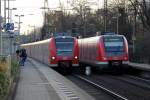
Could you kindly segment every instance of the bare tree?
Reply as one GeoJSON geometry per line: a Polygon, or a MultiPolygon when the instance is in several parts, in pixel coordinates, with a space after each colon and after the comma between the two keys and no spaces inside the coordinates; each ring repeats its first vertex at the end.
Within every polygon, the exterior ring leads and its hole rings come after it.
{"type": "Polygon", "coordinates": [[[139,15],[144,27],[148,30],[150,31],[150,2],[147,1],[149,0],[139,0],[141,1],[137,0],[129,0],[134,8],[135,12],[139,15]]]}
{"type": "Polygon", "coordinates": [[[72,5],[73,9],[77,16],[76,24],[79,26],[79,32],[81,33],[85,33],[81,35],[86,36],[87,30],[87,18],[90,11],[89,2],[86,0],[74,0],[71,2],[71,7],[72,5]]]}
{"type": "Polygon", "coordinates": [[[116,29],[115,32],[119,32],[117,33],[122,34],[126,36],[129,42],[131,40],[132,34],[133,33],[132,30],[132,23],[129,23],[128,18],[128,12],[126,11],[126,7],[128,3],[126,0],[111,0],[109,3],[108,8],[111,15],[111,17],[109,19],[110,23],[111,21],[110,28],[110,29],[114,27],[115,26],[116,26],[115,29],[116,29]]]}

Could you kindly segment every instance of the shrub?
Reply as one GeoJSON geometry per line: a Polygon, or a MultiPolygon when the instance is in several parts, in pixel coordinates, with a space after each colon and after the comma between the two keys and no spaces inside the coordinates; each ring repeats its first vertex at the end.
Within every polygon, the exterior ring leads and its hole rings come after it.
{"type": "Polygon", "coordinates": [[[14,78],[15,77],[17,73],[19,68],[19,64],[17,60],[12,60],[11,63],[11,76],[14,78]]]}
{"type": "Polygon", "coordinates": [[[0,65],[1,64],[0,68],[1,66],[0,75],[0,96],[1,100],[5,100],[8,95],[11,85],[11,80],[15,80],[14,79],[19,69],[19,65],[17,60],[16,59],[12,59],[11,64],[11,71],[10,68],[4,68],[7,67],[3,65],[5,65],[1,59],[0,65]],[[7,73],[10,72],[9,74],[7,73]]]}
{"type": "Polygon", "coordinates": [[[0,73],[0,98],[5,98],[9,91],[10,83],[10,77],[8,77],[5,73],[1,72],[0,73]]]}

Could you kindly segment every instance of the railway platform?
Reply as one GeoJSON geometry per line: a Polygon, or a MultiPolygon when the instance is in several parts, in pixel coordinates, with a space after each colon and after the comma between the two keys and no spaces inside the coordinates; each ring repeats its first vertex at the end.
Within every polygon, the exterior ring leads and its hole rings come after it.
{"type": "Polygon", "coordinates": [[[15,100],[94,100],[94,98],[81,89],[73,83],[64,77],[47,66],[36,61],[30,58],[29,58],[25,64],[25,66],[21,66],[21,69],[20,76],[14,99],[15,100]]]}
{"type": "Polygon", "coordinates": [[[133,68],[145,71],[150,71],[150,65],[149,64],[145,64],[137,63],[129,62],[129,66],[131,66],[133,68]]]}

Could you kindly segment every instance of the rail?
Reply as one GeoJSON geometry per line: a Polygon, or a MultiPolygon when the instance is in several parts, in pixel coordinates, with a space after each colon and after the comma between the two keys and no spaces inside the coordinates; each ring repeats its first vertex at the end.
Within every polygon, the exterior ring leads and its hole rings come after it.
{"type": "Polygon", "coordinates": [[[127,98],[120,95],[104,87],[93,82],[81,76],[77,75],[74,76],[89,83],[94,86],[99,88],[105,92],[116,98],[120,100],[129,100],[127,98]]]}

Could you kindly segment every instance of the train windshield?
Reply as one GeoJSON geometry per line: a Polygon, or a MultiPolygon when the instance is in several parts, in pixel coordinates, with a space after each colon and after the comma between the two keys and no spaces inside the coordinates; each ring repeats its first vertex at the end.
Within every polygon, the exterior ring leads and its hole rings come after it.
{"type": "Polygon", "coordinates": [[[123,37],[119,36],[104,36],[104,42],[105,48],[105,52],[123,52],[124,50],[124,41],[123,37]]]}
{"type": "Polygon", "coordinates": [[[74,42],[74,38],[56,38],[55,41],[56,43],[57,55],[66,55],[69,56],[67,55],[72,56],[73,54],[74,42]]]}

